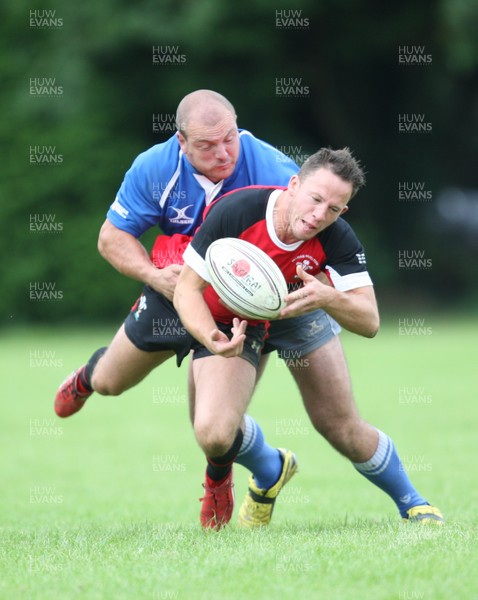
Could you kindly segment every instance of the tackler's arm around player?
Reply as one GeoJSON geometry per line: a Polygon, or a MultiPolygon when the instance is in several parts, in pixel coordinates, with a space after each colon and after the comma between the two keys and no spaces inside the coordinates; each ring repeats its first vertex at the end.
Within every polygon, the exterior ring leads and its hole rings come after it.
{"type": "Polygon", "coordinates": [[[184,326],[193,337],[207,348],[210,352],[227,358],[241,355],[246,337],[245,332],[247,325],[247,321],[237,318],[233,318],[232,339],[228,338],[226,334],[218,329],[203,294],[209,283],[203,279],[189,266],[184,265],[174,293],[173,303],[184,326]]]}
{"type": "Polygon", "coordinates": [[[333,286],[325,284],[315,277],[305,272],[299,265],[296,273],[304,283],[303,287],[287,295],[285,299],[287,306],[280,312],[280,318],[291,318],[318,309],[323,309],[344,328],[356,334],[371,338],[375,336],[378,331],[380,322],[378,309],[373,286],[366,286],[357,288],[344,292],[337,290],[333,286]]]}
{"type": "Polygon", "coordinates": [[[162,294],[170,300],[172,300],[175,288],[182,266],[173,264],[160,269],[154,265],[147,251],[138,239],[131,234],[118,228],[107,219],[101,228],[98,241],[98,249],[103,258],[109,262],[114,268],[122,274],[148,285],[156,291],[162,294]]]}

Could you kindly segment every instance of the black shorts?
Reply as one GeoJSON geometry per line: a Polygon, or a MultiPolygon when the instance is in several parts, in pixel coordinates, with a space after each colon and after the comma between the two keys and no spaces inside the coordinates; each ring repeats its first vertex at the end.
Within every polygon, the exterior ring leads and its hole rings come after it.
{"type": "MultiPolygon", "coordinates": [[[[240,357],[252,364],[257,370],[262,353],[262,349],[264,345],[264,340],[266,333],[266,327],[264,323],[260,323],[256,325],[248,325],[246,332],[246,338],[244,342],[243,352],[240,357]]],[[[194,352],[193,359],[197,359],[213,355],[207,348],[195,341],[193,347],[194,352]]],[[[232,337],[231,330],[232,324],[227,324],[216,322],[216,327],[230,338],[232,337]]]]}
{"type": "Polygon", "coordinates": [[[170,350],[176,353],[177,366],[180,366],[182,361],[189,353],[194,344],[198,344],[182,324],[172,303],[165,297],[148,286],[145,286],[141,295],[133,306],[124,322],[126,335],[129,339],[138,349],[148,352],[154,352],[170,350]]]}
{"type": "MultiPolygon", "coordinates": [[[[175,352],[178,367],[190,351],[194,351],[193,359],[197,359],[211,355],[208,349],[194,339],[182,324],[172,303],[165,297],[148,286],[145,286],[141,295],[133,306],[124,322],[127,338],[139,349],[147,352],[170,351],[175,352]]],[[[250,324],[247,328],[243,352],[241,357],[249,362],[257,369],[259,362],[266,333],[266,328],[264,322],[254,326],[250,324]]],[[[217,327],[231,338],[231,324],[217,323],[217,327]]]]}

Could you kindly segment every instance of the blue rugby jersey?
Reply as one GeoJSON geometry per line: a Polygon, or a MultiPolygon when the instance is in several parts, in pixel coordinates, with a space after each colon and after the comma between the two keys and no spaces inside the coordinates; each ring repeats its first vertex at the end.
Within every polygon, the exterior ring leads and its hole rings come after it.
{"type": "Polygon", "coordinates": [[[116,198],[107,214],[108,220],[114,225],[138,238],[148,229],[157,225],[165,235],[181,234],[192,235],[202,222],[204,209],[215,197],[239,188],[251,185],[266,185],[285,186],[293,174],[297,173],[298,167],[292,160],[272,146],[256,138],[248,131],[239,129],[240,149],[238,160],[233,174],[227,179],[214,183],[196,171],[181,151],[176,135],[165,142],[154,146],[138,156],[126,174],[116,198]]]}

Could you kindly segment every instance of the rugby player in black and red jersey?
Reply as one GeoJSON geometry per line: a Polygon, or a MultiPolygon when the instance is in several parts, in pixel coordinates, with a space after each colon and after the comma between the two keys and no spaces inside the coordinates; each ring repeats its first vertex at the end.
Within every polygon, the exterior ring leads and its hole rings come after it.
{"type": "MultiPolygon", "coordinates": [[[[261,350],[266,340],[266,329],[262,323],[240,319],[221,303],[210,285],[205,260],[206,249],[215,239],[235,237],[249,241],[266,252],[279,266],[292,290],[286,298],[287,306],[281,313],[281,318],[293,317],[320,309],[347,330],[366,337],[373,337],[379,329],[379,315],[372,283],[367,271],[364,250],[351,228],[341,217],[348,209],[348,202],[365,181],[360,166],[347,149],[337,150],[323,149],[307,159],[297,175],[292,176],[287,188],[249,188],[232,192],[210,207],[206,218],[184,253],[184,264],[174,294],[174,305],[184,326],[202,346],[194,353],[193,372],[196,394],[194,428],[197,440],[213,467],[221,468],[223,475],[234,459],[234,452],[242,443],[241,423],[253,392],[261,350]],[[332,285],[328,285],[315,276],[325,272],[332,285]]],[[[358,471],[392,497],[404,520],[438,524],[444,520],[440,511],[425,500],[412,485],[390,437],[361,419],[353,399],[349,375],[340,343],[336,337],[328,343],[328,360],[321,364],[322,384],[329,389],[329,399],[342,422],[333,424],[339,431],[334,446],[349,457],[358,471]],[[349,438],[346,452],[339,440],[349,438]]],[[[276,488],[264,489],[250,476],[249,491],[239,513],[240,525],[254,527],[269,523],[277,492],[276,488]]],[[[330,408],[322,405],[323,399],[306,394],[298,381],[306,408],[315,427],[321,432],[321,412],[330,408]]]]}

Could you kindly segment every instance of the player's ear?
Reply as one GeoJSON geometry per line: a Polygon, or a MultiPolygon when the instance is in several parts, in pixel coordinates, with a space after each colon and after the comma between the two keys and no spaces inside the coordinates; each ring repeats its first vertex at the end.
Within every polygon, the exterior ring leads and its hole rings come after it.
{"type": "Polygon", "coordinates": [[[346,207],[345,205],[341,211],[339,216],[343,215],[344,213],[348,211],[349,207],[347,204],[346,207]]]}
{"type": "Polygon", "coordinates": [[[289,191],[293,193],[292,194],[296,191],[300,184],[300,181],[298,175],[294,174],[296,175],[292,175],[287,186],[289,191]]]}
{"type": "Polygon", "coordinates": [[[175,133],[178,140],[180,147],[181,151],[185,154],[187,153],[187,141],[183,134],[179,131],[175,133]]]}

